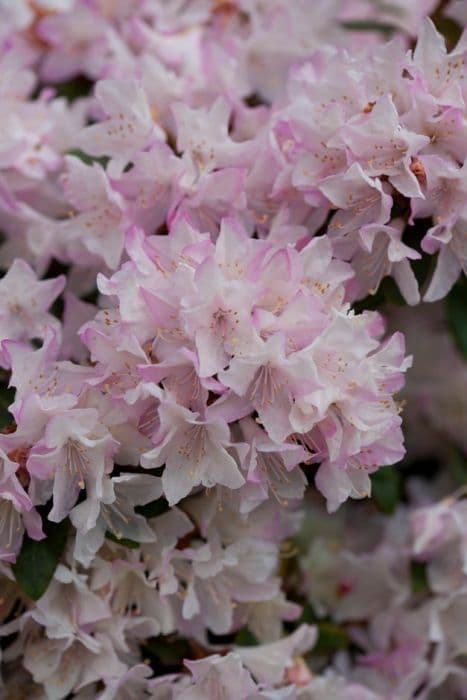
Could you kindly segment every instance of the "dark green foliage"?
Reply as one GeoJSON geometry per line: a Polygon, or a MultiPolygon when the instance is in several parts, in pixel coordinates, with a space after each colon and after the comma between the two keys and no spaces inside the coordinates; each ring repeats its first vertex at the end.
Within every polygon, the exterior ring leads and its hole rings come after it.
{"type": "Polygon", "coordinates": [[[150,638],[142,646],[142,651],[143,655],[154,671],[158,674],[162,674],[180,670],[180,660],[186,658],[193,658],[193,652],[188,641],[169,635],[150,638]]]}
{"type": "Polygon", "coordinates": [[[316,643],[312,650],[313,654],[329,655],[346,648],[350,645],[350,640],[345,630],[340,626],[330,622],[318,622],[318,638],[316,643]]]}
{"type": "Polygon", "coordinates": [[[411,565],[410,575],[411,577],[411,588],[413,594],[424,593],[429,591],[429,586],[427,577],[426,568],[425,564],[421,562],[412,562],[411,565]]]}
{"type": "Polygon", "coordinates": [[[312,654],[325,655],[330,655],[342,649],[347,648],[350,644],[350,640],[347,633],[344,628],[328,620],[319,620],[316,615],[311,605],[305,604],[300,620],[301,623],[316,625],[318,632],[318,637],[315,645],[312,650],[312,654]]]}
{"type": "Polygon", "coordinates": [[[389,36],[398,29],[396,26],[389,23],[373,20],[349,20],[341,23],[341,26],[346,29],[352,31],[368,32],[369,31],[377,31],[382,33],[387,36],[389,36]]]}
{"type": "Polygon", "coordinates": [[[467,485],[467,456],[459,449],[452,444],[449,449],[449,455],[447,461],[447,468],[455,482],[460,487],[467,485]]]}
{"type": "Polygon", "coordinates": [[[91,92],[94,83],[84,76],[78,76],[74,78],[54,85],[58,97],[64,97],[67,101],[72,102],[78,98],[88,96],[91,92]]]}
{"type": "Polygon", "coordinates": [[[66,544],[69,526],[69,521],[65,520],[60,523],[53,523],[45,520],[44,530],[46,538],[40,541],[35,541],[25,535],[21,551],[13,568],[14,575],[23,592],[34,600],[38,599],[46,592],[66,544]]]}
{"type": "Polygon", "coordinates": [[[236,635],[234,641],[236,645],[241,646],[254,646],[258,645],[258,641],[252,632],[247,628],[242,628],[236,635]]]}
{"type": "Polygon", "coordinates": [[[388,515],[393,513],[399,503],[401,496],[401,478],[400,473],[396,467],[391,466],[380,469],[372,475],[371,479],[372,487],[372,496],[375,503],[379,510],[388,515]]]}
{"type": "Polygon", "coordinates": [[[7,427],[13,423],[13,417],[8,410],[8,406],[13,402],[15,392],[13,388],[8,388],[6,385],[2,384],[0,386],[0,432],[5,430],[7,427]]]}
{"type": "Polygon", "coordinates": [[[145,505],[136,507],[135,512],[147,518],[151,518],[156,517],[170,510],[167,500],[163,497],[160,498],[145,505]]]}
{"type": "Polygon", "coordinates": [[[67,154],[75,157],[81,160],[84,164],[88,165],[92,165],[93,163],[97,163],[101,165],[105,169],[106,166],[109,160],[109,158],[105,156],[99,157],[95,157],[90,155],[79,149],[70,149],[67,154]]]}

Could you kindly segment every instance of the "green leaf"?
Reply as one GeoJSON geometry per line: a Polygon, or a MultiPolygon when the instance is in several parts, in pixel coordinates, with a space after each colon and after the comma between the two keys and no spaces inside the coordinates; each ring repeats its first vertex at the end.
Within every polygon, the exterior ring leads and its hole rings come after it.
{"type": "Polygon", "coordinates": [[[396,467],[389,466],[380,469],[372,475],[371,479],[372,487],[372,498],[379,510],[386,514],[392,514],[396,508],[400,500],[401,494],[401,477],[399,472],[396,467]]]}
{"type": "Polygon", "coordinates": [[[302,613],[300,619],[300,624],[306,623],[307,624],[314,624],[318,622],[318,618],[312,606],[306,603],[303,607],[302,613]]]}
{"type": "MultiPolygon", "coordinates": [[[[426,289],[436,269],[438,256],[434,255],[429,255],[423,254],[423,251],[418,251],[422,253],[422,257],[419,259],[411,261],[411,266],[417,280],[420,289],[426,289]]],[[[423,237],[426,233],[427,228],[420,225],[418,228],[418,236],[423,237]]],[[[409,240],[407,243],[413,247],[417,246],[414,240],[409,240]]],[[[418,227],[416,221],[414,228],[418,227]]],[[[425,221],[422,219],[421,224],[425,221]]]]}
{"type": "Polygon", "coordinates": [[[311,653],[327,655],[346,648],[350,645],[350,640],[345,630],[334,623],[328,622],[320,622],[318,625],[318,639],[316,644],[311,653]]]}
{"type": "Polygon", "coordinates": [[[169,506],[167,500],[163,497],[162,497],[143,506],[138,506],[135,508],[135,512],[147,518],[152,518],[161,515],[169,510],[169,506]]]}
{"type": "Polygon", "coordinates": [[[185,640],[169,637],[160,636],[156,638],[151,638],[146,641],[143,646],[144,653],[151,657],[151,660],[156,660],[163,666],[179,666],[181,659],[190,657],[190,648],[188,642],[185,640]]]}
{"type": "Polygon", "coordinates": [[[428,592],[429,591],[429,587],[426,569],[426,565],[421,562],[411,562],[411,568],[410,572],[411,582],[411,589],[413,594],[428,592]]]}
{"type": "Polygon", "coordinates": [[[463,486],[467,484],[467,458],[462,450],[453,445],[452,444],[449,448],[447,460],[446,462],[448,470],[459,487],[463,486]]]}
{"type": "Polygon", "coordinates": [[[376,310],[384,304],[386,300],[380,285],[380,286],[376,292],[356,302],[353,306],[355,313],[359,314],[367,310],[372,311],[376,310]]]}
{"type": "Polygon", "coordinates": [[[67,81],[62,82],[55,85],[56,92],[58,97],[62,97],[71,102],[81,97],[87,96],[91,91],[93,84],[90,80],[83,76],[78,76],[67,81]]]}
{"type": "Polygon", "coordinates": [[[352,31],[378,31],[386,34],[390,34],[396,31],[397,27],[389,23],[372,20],[351,20],[347,21],[341,22],[341,26],[345,29],[352,31]]]}
{"type": "Polygon", "coordinates": [[[381,289],[384,297],[387,302],[395,305],[400,306],[406,305],[406,302],[401,293],[396,283],[392,277],[385,277],[381,283],[381,289]]]}
{"type": "Polygon", "coordinates": [[[257,646],[258,642],[256,638],[252,632],[247,628],[243,628],[235,635],[234,643],[239,646],[257,646]]]}
{"type": "Polygon", "coordinates": [[[452,333],[459,350],[467,360],[467,284],[465,276],[458,284],[457,283],[446,298],[446,306],[448,322],[452,333]]]}
{"type": "Polygon", "coordinates": [[[4,385],[0,385],[0,431],[4,430],[7,426],[11,425],[14,421],[13,417],[8,410],[8,406],[14,401],[15,390],[4,385]]]}
{"type": "Polygon", "coordinates": [[[22,548],[15,563],[12,568],[17,582],[23,591],[34,600],[38,600],[46,591],[53,576],[58,563],[66,544],[69,526],[69,521],[65,520],[58,524],[47,521],[44,527],[46,538],[40,541],[35,541],[25,535],[22,548]]]}
{"type": "Polygon", "coordinates": [[[317,642],[310,653],[326,655],[348,647],[351,642],[346,632],[343,628],[328,620],[320,620],[317,616],[312,606],[306,603],[303,607],[302,614],[300,618],[300,624],[306,623],[317,626],[318,632],[318,637],[317,642]]]}
{"type": "Polygon", "coordinates": [[[80,149],[69,149],[66,153],[79,159],[87,165],[91,165],[94,163],[98,163],[105,169],[106,166],[109,160],[109,158],[105,156],[97,157],[92,156],[86,153],[80,149]]]}

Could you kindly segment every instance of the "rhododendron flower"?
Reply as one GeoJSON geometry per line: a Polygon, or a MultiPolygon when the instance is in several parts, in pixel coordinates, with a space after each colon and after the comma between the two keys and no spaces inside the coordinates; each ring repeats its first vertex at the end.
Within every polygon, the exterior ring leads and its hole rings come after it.
{"type": "Polygon", "coordinates": [[[209,407],[206,411],[205,420],[199,420],[197,415],[188,410],[173,403],[170,399],[161,403],[159,414],[161,423],[159,435],[154,436],[155,447],[142,456],[142,466],[150,468],[166,465],[162,478],[164,492],[171,505],[176,503],[190,492],[195,485],[202,484],[208,488],[219,483],[234,489],[243,485],[244,480],[234,459],[225,449],[231,445],[227,422],[209,418],[209,407]]]}
{"type": "Polygon", "coordinates": [[[4,451],[0,449],[1,466],[0,471],[0,521],[1,525],[0,552],[0,561],[14,562],[20,550],[25,529],[32,539],[39,540],[45,537],[42,528],[41,518],[34,508],[30,498],[24,490],[16,474],[19,467],[17,463],[11,461],[4,451]]]}
{"type": "Polygon", "coordinates": [[[70,513],[70,518],[77,531],[74,554],[77,560],[85,565],[89,566],[93,558],[104,542],[106,531],[110,532],[117,540],[126,539],[138,542],[152,542],[156,540],[156,536],[144,517],[135,512],[134,507],[144,505],[161,497],[162,490],[159,478],[148,475],[140,474],[125,474],[103,481],[103,494],[100,506],[100,511],[95,526],[90,529],[89,524],[89,519],[93,506],[89,499],[75,506],[70,513]]]}
{"type": "Polygon", "coordinates": [[[467,113],[465,14],[458,0],[314,0],[172,0],[0,0],[0,519],[0,698],[50,700],[423,700],[467,698],[466,593],[465,336],[467,113]]]}
{"type": "Polygon", "coordinates": [[[104,80],[99,82],[96,91],[96,99],[107,118],[102,122],[88,127],[79,134],[76,140],[77,146],[87,153],[94,156],[111,156],[110,171],[113,175],[119,175],[137,151],[147,146],[156,138],[163,136],[161,129],[154,124],[147,99],[143,89],[135,80],[104,80]]]}
{"type": "Polygon", "coordinates": [[[65,285],[65,278],[61,276],[54,279],[39,281],[31,268],[23,260],[17,259],[7,273],[0,281],[0,336],[2,340],[27,340],[35,338],[44,339],[47,327],[53,327],[58,334],[61,325],[47,310],[62,291],[65,285]]]}
{"type": "Polygon", "coordinates": [[[85,528],[90,529],[95,526],[100,501],[103,497],[103,487],[104,475],[111,470],[111,456],[117,447],[112,437],[98,421],[98,413],[94,408],[82,409],[77,408],[59,413],[51,418],[45,431],[44,437],[30,452],[27,467],[30,473],[41,479],[53,479],[53,508],[49,516],[51,520],[58,522],[68,515],[82,490],[86,489],[86,498],[89,504],[89,510],[85,528]]]}

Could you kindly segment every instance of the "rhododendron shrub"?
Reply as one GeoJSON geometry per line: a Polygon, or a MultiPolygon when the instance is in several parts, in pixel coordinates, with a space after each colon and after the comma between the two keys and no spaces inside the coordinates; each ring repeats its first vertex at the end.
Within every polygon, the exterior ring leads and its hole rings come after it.
{"type": "Polygon", "coordinates": [[[467,344],[467,38],[463,2],[347,0],[237,0],[230,2],[207,0],[0,0],[0,512],[0,695],[1,699],[75,700],[443,700],[467,698],[466,424],[467,344]]]}

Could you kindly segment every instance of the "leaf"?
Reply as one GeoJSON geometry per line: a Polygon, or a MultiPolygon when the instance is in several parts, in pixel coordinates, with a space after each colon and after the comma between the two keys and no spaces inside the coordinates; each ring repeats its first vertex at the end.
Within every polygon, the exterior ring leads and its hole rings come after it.
{"type": "MultiPolygon", "coordinates": [[[[411,266],[417,280],[420,289],[426,289],[436,269],[438,256],[423,254],[423,251],[418,251],[422,253],[422,257],[419,259],[411,261],[411,266]]],[[[416,249],[415,237],[418,233],[419,238],[425,236],[427,228],[423,226],[425,220],[420,220],[420,222],[415,222],[414,229],[417,228],[417,232],[412,232],[414,241],[409,239],[409,244],[416,249]]]]}
{"type": "Polygon", "coordinates": [[[401,477],[399,472],[396,468],[389,466],[380,469],[372,475],[371,479],[373,500],[380,511],[386,514],[392,514],[396,508],[401,498],[401,477]]]}
{"type": "Polygon", "coordinates": [[[162,636],[147,639],[143,647],[145,653],[154,661],[158,662],[162,667],[167,666],[179,666],[182,658],[191,658],[189,642],[186,640],[174,638],[171,636],[168,637],[162,636]]]}
{"type": "Polygon", "coordinates": [[[386,34],[390,34],[396,31],[397,27],[389,23],[372,20],[351,20],[347,21],[341,22],[341,26],[345,29],[352,31],[378,31],[386,34]]]}
{"type": "Polygon", "coordinates": [[[71,102],[79,98],[90,94],[93,84],[92,82],[84,76],[78,76],[69,80],[56,84],[55,87],[58,97],[62,97],[71,102]]]}
{"type": "Polygon", "coordinates": [[[257,646],[258,642],[256,638],[252,632],[247,628],[243,628],[235,635],[234,643],[239,646],[257,646]]]}
{"type": "Polygon", "coordinates": [[[303,607],[302,613],[300,619],[300,624],[306,623],[307,624],[314,624],[318,622],[318,618],[316,614],[311,605],[305,604],[303,607]]]}
{"type": "Polygon", "coordinates": [[[8,410],[8,406],[14,401],[15,390],[4,385],[0,385],[0,431],[3,431],[7,426],[11,425],[14,421],[13,417],[8,410]]]}
{"type": "Polygon", "coordinates": [[[410,576],[411,578],[411,589],[413,594],[429,592],[429,585],[427,576],[426,565],[421,562],[411,562],[410,576]]]}
{"type": "Polygon", "coordinates": [[[384,304],[386,300],[380,285],[378,289],[375,293],[364,298],[354,303],[353,307],[355,311],[355,313],[360,314],[364,311],[368,310],[373,311],[380,307],[384,304]]]}
{"type": "Polygon", "coordinates": [[[401,293],[396,283],[392,277],[385,277],[382,281],[381,286],[382,292],[384,297],[387,302],[399,306],[403,306],[407,304],[401,293]]]}
{"type": "Polygon", "coordinates": [[[446,306],[448,322],[452,333],[458,348],[466,360],[467,358],[467,283],[464,277],[460,282],[456,284],[449,294],[446,299],[446,306]]]}
{"type": "Polygon", "coordinates": [[[463,486],[467,484],[467,458],[462,450],[453,445],[450,445],[448,450],[447,467],[453,478],[459,486],[463,486]]]}
{"type": "Polygon", "coordinates": [[[348,635],[344,629],[333,623],[329,622],[320,622],[318,625],[318,639],[316,644],[311,653],[322,654],[330,654],[348,647],[350,643],[348,635]]]}
{"type": "Polygon", "coordinates": [[[300,624],[304,623],[316,626],[318,631],[318,638],[316,643],[311,652],[312,654],[316,653],[326,655],[342,649],[347,648],[350,644],[350,640],[345,630],[338,625],[328,620],[320,620],[317,616],[312,606],[305,603],[300,620],[300,624]]]}
{"type": "Polygon", "coordinates": [[[44,529],[46,539],[39,541],[32,540],[26,535],[23,541],[23,545],[16,562],[12,567],[17,582],[23,591],[33,600],[37,600],[46,592],[66,544],[69,526],[69,521],[65,520],[60,523],[52,523],[47,520],[44,529]]]}
{"type": "Polygon", "coordinates": [[[167,500],[163,497],[162,497],[143,506],[138,506],[134,509],[136,513],[142,515],[147,518],[152,518],[161,515],[169,510],[169,506],[167,500]]]}
{"type": "Polygon", "coordinates": [[[94,163],[98,163],[105,169],[106,166],[109,160],[109,158],[105,156],[97,157],[92,156],[86,153],[80,149],[69,149],[66,153],[79,159],[87,165],[91,165],[94,163]]]}

